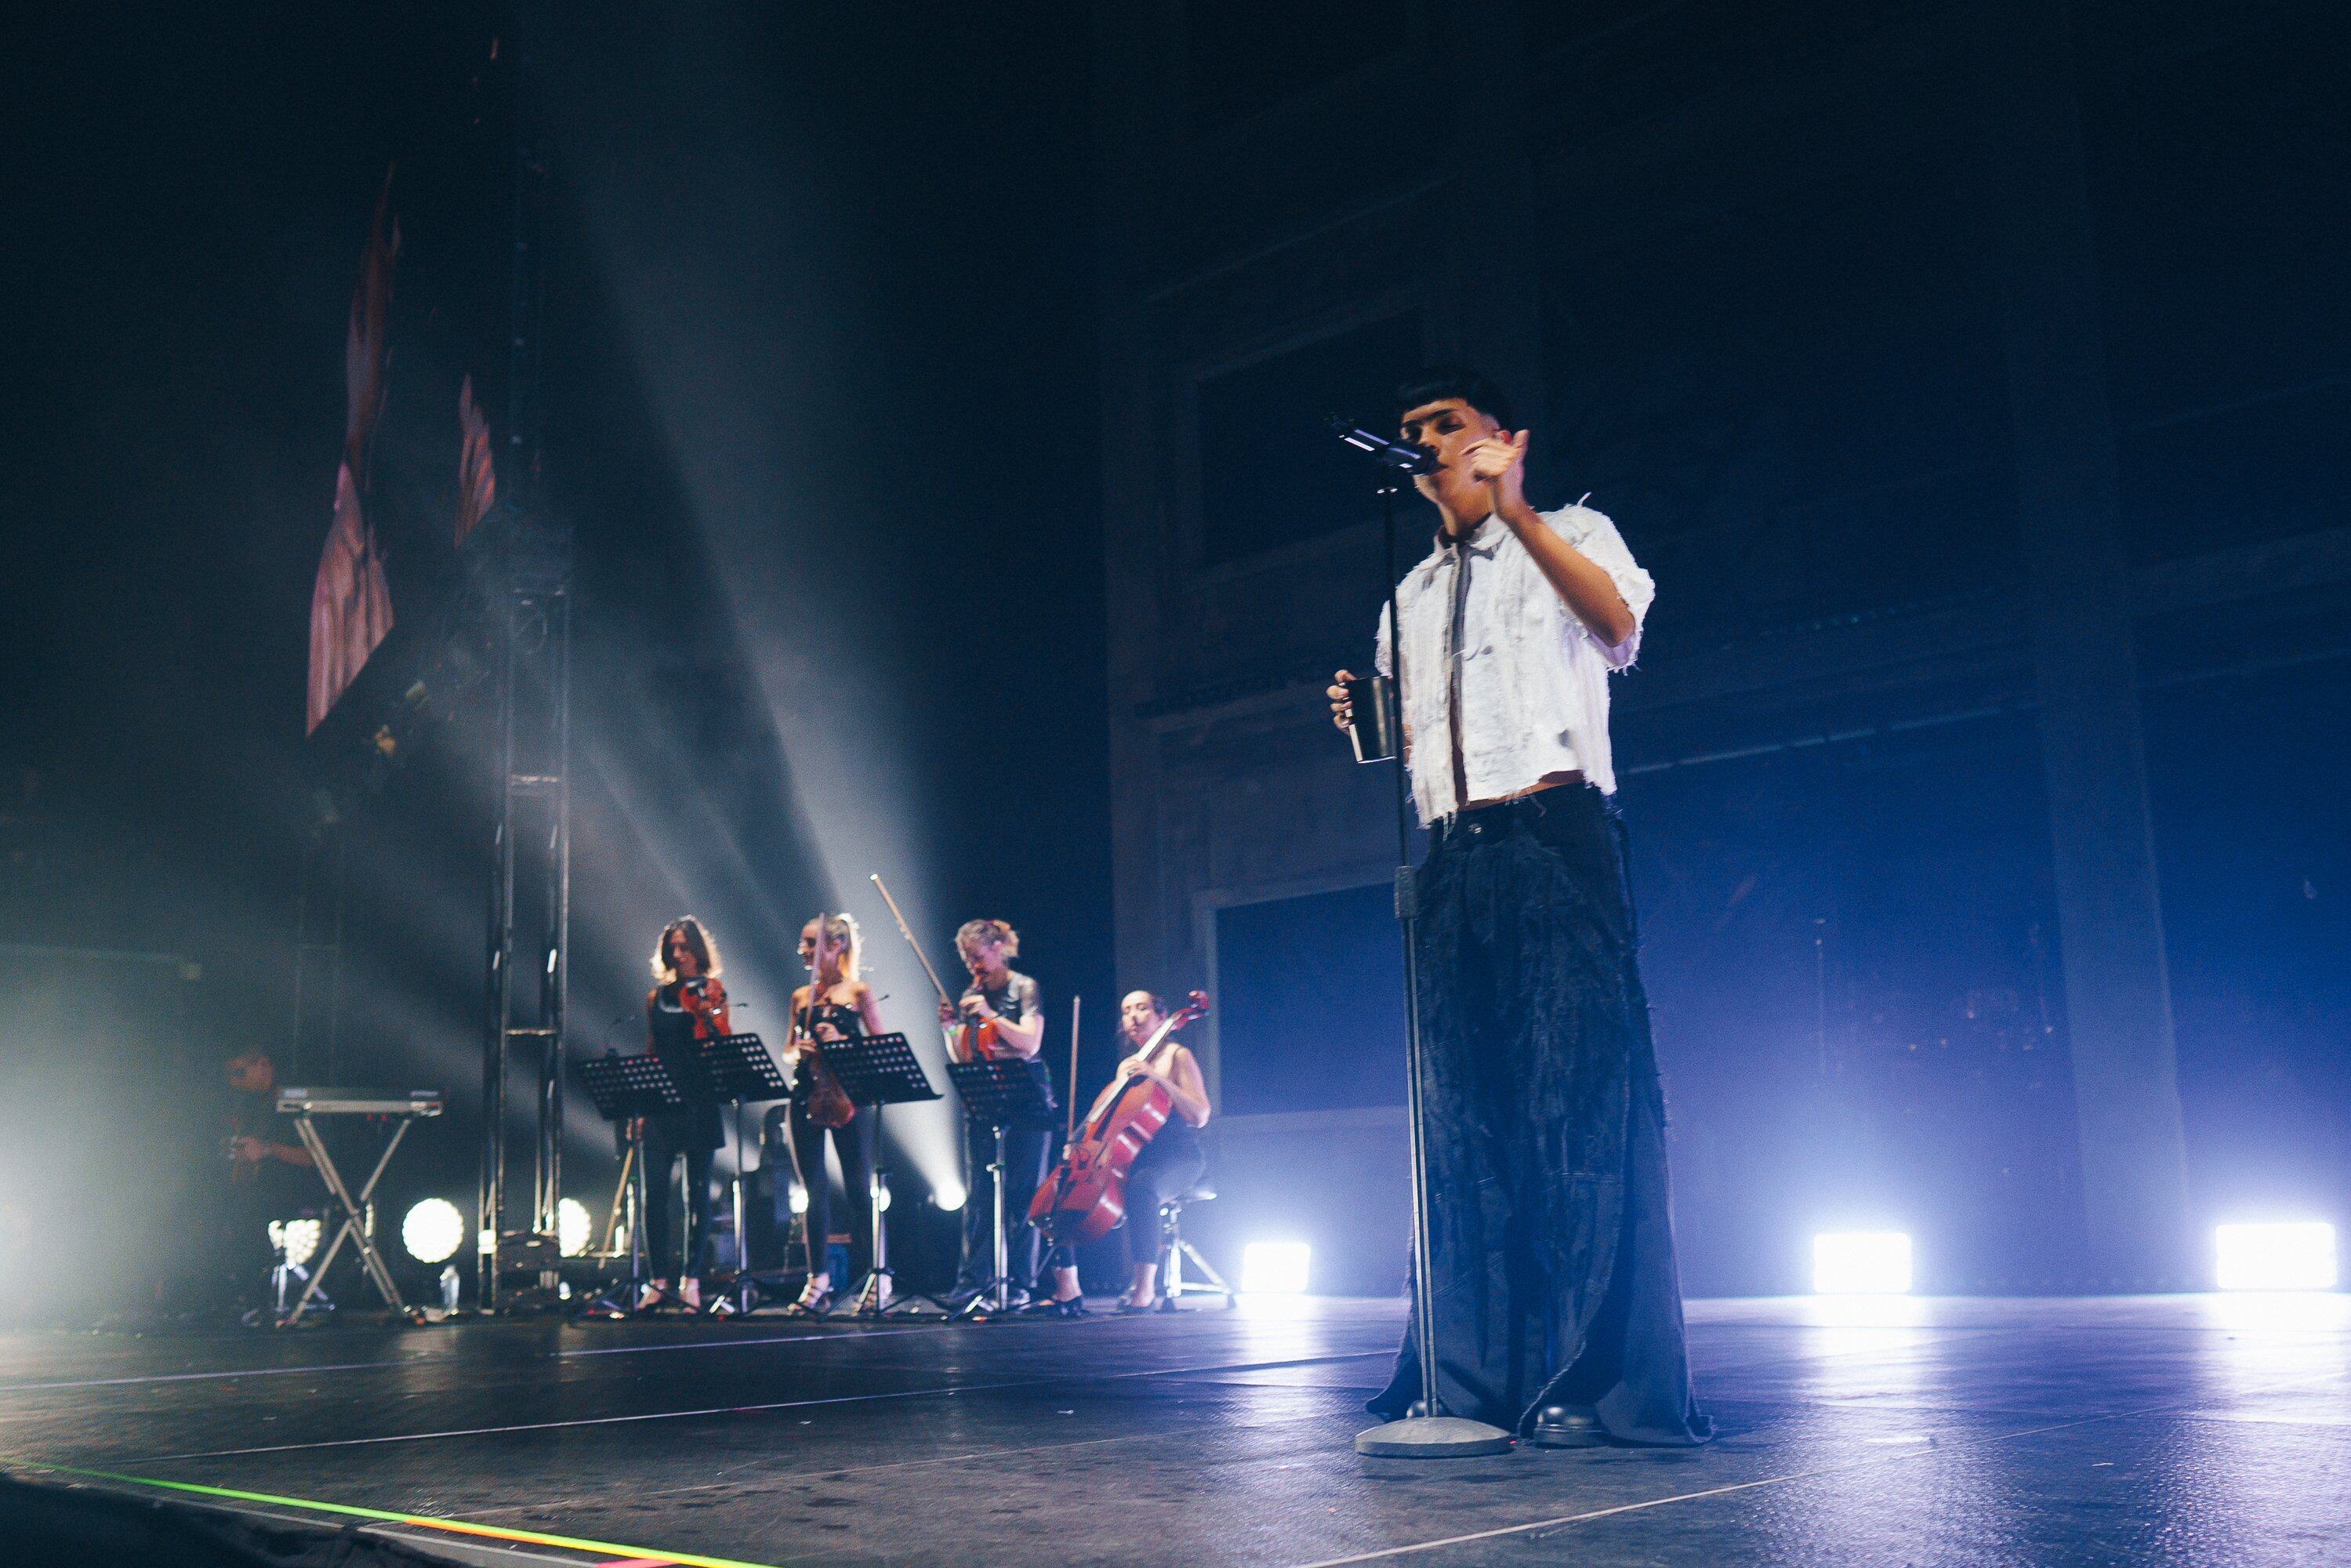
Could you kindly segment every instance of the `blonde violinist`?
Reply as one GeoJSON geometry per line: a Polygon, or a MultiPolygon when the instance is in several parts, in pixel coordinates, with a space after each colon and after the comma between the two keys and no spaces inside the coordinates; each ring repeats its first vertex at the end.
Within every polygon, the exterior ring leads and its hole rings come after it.
{"type": "MultiPolygon", "coordinates": [[[[1008,961],[1019,952],[1019,935],[1003,920],[979,919],[967,922],[956,933],[956,946],[972,979],[956,1003],[941,1002],[940,1021],[950,1030],[958,1057],[979,1054],[994,1060],[1021,1061],[1037,1081],[1040,1102],[1049,1111],[1054,1103],[1050,1075],[1040,1057],[1045,1025],[1037,981],[1010,968],[1008,961]]],[[[1037,1266],[1038,1239],[1025,1222],[1028,1207],[1044,1174],[1054,1123],[1049,1118],[1036,1125],[1010,1127],[1005,1138],[1005,1211],[1012,1306],[1025,1305],[1037,1266]]],[[[967,1300],[980,1292],[992,1271],[994,1252],[992,1178],[989,1172],[996,1150],[994,1124],[969,1113],[966,1114],[967,1191],[965,1249],[953,1296],[967,1300]]]]}
{"type": "MultiPolygon", "coordinates": [[[[875,1165],[877,1118],[872,1108],[853,1106],[821,1062],[823,1044],[883,1032],[874,994],[860,977],[861,938],[857,923],[845,913],[809,920],[799,936],[799,956],[813,979],[792,993],[792,1024],[785,1063],[794,1081],[789,1124],[799,1182],[806,1196],[807,1281],[788,1316],[819,1316],[831,1306],[835,1285],[828,1264],[834,1214],[832,1182],[824,1150],[829,1137],[846,1200],[851,1279],[862,1277],[872,1265],[873,1239],[871,1192],[875,1165]]],[[[780,1183],[776,1196],[778,1225],[789,1225],[789,1189],[780,1183]]]]}

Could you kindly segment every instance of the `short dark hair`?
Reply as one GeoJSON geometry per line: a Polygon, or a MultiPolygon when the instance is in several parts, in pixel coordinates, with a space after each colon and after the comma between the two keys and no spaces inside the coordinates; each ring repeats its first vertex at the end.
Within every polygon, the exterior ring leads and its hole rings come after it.
{"type": "Polygon", "coordinates": [[[1405,380],[1395,391],[1396,413],[1399,417],[1412,409],[1447,399],[1458,399],[1486,415],[1506,431],[1519,429],[1507,397],[1492,382],[1476,371],[1458,365],[1427,366],[1405,380]]]}

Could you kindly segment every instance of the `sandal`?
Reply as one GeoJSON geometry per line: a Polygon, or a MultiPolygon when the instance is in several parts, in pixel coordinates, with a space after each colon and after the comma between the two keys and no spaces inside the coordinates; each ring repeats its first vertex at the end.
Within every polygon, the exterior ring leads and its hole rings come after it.
{"type": "Polygon", "coordinates": [[[783,1315],[789,1318],[820,1318],[828,1313],[833,1302],[833,1293],[829,1284],[819,1286],[812,1283],[803,1290],[799,1298],[784,1309],[783,1315]]]}

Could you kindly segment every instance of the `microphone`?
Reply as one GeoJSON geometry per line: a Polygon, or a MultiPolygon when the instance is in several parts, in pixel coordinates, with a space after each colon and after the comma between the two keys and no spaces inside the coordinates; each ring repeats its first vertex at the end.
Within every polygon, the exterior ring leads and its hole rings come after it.
{"type": "Polygon", "coordinates": [[[1332,413],[1325,418],[1329,427],[1343,442],[1372,457],[1376,462],[1408,475],[1424,475],[1436,472],[1439,465],[1434,455],[1421,448],[1396,442],[1352,423],[1343,416],[1332,413]]]}

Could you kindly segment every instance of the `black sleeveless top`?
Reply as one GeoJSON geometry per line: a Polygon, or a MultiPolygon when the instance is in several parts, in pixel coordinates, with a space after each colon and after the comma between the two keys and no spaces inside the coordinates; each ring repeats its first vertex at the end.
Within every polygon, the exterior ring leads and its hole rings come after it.
{"type": "Polygon", "coordinates": [[[684,1094],[685,1103],[680,1110],[662,1113],[656,1120],[665,1124],[673,1140],[681,1146],[718,1147],[724,1141],[724,1130],[717,1102],[712,1097],[694,1035],[694,1018],[679,1005],[679,985],[674,982],[657,989],[647,1009],[651,1051],[659,1058],[684,1094]]]}

